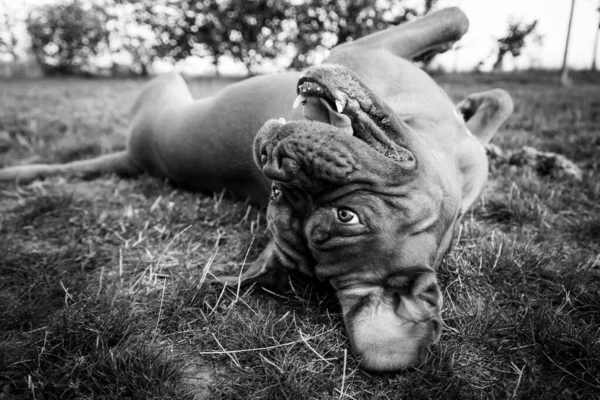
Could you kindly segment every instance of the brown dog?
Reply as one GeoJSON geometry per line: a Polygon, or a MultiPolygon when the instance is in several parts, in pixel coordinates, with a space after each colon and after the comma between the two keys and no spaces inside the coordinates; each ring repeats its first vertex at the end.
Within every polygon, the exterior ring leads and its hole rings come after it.
{"type": "MultiPolygon", "coordinates": [[[[272,241],[242,277],[242,282],[267,281],[281,270],[297,271],[332,285],[338,296],[353,349],[362,359],[363,367],[374,370],[393,370],[417,365],[426,359],[427,347],[439,339],[442,328],[441,311],[442,299],[435,272],[452,239],[461,217],[479,196],[487,179],[488,162],[483,147],[513,110],[510,96],[502,90],[473,94],[455,107],[436,83],[407,59],[449,48],[467,29],[468,21],[460,10],[453,8],[431,14],[418,21],[395,27],[334,48],[326,64],[303,72],[256,77],[234,84],[214,96],[194,102],[183,79],[178,74],[167,74],[150,82],[134,105],[127,151],[63,165],[33,165],[0,169],[0,179],[32,179],[58,173],[83,174],[105,172],[132,174],[146,172],[193,189],[216,191],[225,188],[238,196],[263,204],[270,197],[267,215],[272,241]]],[[[222,278],[228,283],[237,283],[237,278],[222,278]]]]}

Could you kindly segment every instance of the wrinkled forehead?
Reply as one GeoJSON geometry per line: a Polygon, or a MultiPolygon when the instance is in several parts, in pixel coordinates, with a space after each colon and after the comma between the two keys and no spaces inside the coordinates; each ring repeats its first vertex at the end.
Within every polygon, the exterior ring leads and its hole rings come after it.
{"type": "Polygon", "coordinates": [[[282,185],[287,188],[289,200],[292,204],[297,203],[303,210],[307,203],[315,205],[329,203],[336,199],[358,199],[356,193],[368,193],[372,197],[362,202],[376,204],[381,201],[379,208],[389,214],[388,219],[401,220],[410,225],[415,220],[438,220],[440,216],[453,216],[458,206],[458,194],[452,184],[443,178],[450,175],[428,165],[427,157],[423,157],[413,168],[409,169],[387,157],[363,141],[342,132],[335,126],[313,121],[296,121],[282,124],[275,121],[264,126],[255,144],[256,161],[266,176],[274,181],[275,185],[282,185]]]}
{"type": "Polygon", "coordinates": [[[340,129],[331,125],[305,121],[301,121],[273,127],[273,132],[265,134],[270,139],[257,144],[262,147],[254,150],[257,152],[258,163],[266,176],[276,182],[303,190],[311,196],[321,196],[324,192],[337,190],[354,185],[360,185],[378,190],[400,186],[416,178],[417,171],[413,170],[408,171],[380,153],[364,142],[351,135],[340,133],[340,129]]]}

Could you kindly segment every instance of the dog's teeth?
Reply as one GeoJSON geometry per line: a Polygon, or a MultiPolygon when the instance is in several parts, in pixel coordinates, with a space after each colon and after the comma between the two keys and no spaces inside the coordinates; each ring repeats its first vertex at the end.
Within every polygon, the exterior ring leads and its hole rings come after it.
{"type": "Polygon", "coordinates": [[[279,123],[284,124],[286,124],[286,122],[285,118],[282,117],[278,119],[279,123]]]}
{"type": "Polygon", "coordinates": [[[342,113],[344,109],[344,105],[341,100],[335,100],[335,102],[338,113],[342,113]]]}
{"type": "Polygon", "coordinates": [[[306,103],[306,98],[302,95],[298,95],[293,104],[293,107],[294,109],[298,107],[299,105],[304,103],[305,101],[306,103]]]}

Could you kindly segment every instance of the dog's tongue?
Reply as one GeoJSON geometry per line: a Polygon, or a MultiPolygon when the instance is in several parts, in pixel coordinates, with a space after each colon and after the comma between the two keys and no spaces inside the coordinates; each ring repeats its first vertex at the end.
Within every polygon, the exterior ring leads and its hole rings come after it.
{"type": "Polygon", "coordinates": [[[306,102],[303,108],[303,114],[306,119],[326,123],[343,129],[344,133],[353,134],[350,118],[347,115],[336,112],[338,111],[333,110],[331,106],[325,99],[311,96],[306,98],[306,102]]]}

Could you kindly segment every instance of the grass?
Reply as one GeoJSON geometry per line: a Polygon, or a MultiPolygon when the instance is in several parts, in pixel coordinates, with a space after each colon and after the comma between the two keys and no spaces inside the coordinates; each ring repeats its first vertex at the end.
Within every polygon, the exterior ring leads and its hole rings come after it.
{"type": "MultiPolygon", "coordinates": [[[[208,282],[212,273],[233,272],[257,256],[268,240],[264,212],[241,202],[233,202],[218,194],[210,196],[185,192],[150,178],[124,180],[111,176],[89,181],[55,178],[25,186],[3,185],[0,190],[0,399],[116,398],[205,399],[384,399],[411,398],[478,399],[487,398],[558,399],[600,398],[600,162],[600,84],[592,79],[564,90],[552,80],[480,76],[438,76],[442,85],[456,101],[469,92],[502,86],[513,95],[517,110],[494,141],[504,150],[516,150],[525,145],[562,153],[576,162],[585,172],[581,182],[538,175],[532,170],[504,165],[493,169],[484,197],[464,221],[452,252],[447,255],[439,272],[445,301],[443,314],[446,326],[440,344],[433,348],[429,362],[420,368],[395,374],[370,374],[358,369],[359,361],[352,354],[336,300],[324,289],[294,279],[288,289],[274,293],[258,287],[230,288],[208,282]]],[[[30,160],[62,162],[123,149],[128,107],[143,81],[51,79],[35,81],[0,82],[0,165],[30,160]]],[[[213,91],[225,83],[214,81],[200,81],[191,83],[198,97],[213,91]]]]}

